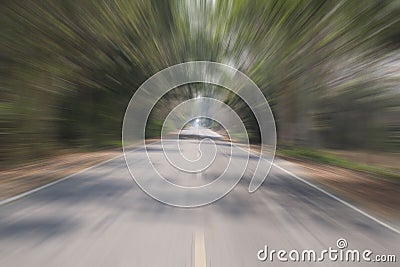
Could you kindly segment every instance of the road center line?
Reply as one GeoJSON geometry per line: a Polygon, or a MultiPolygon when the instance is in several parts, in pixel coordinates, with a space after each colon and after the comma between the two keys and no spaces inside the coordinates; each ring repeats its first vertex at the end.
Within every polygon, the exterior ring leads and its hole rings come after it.
{"type": "Polygon", "coordinates": [[[204,235],[204,231],[197,230],[195,234],[195,244],[194,253],[195,251],[194,266],[197,267],[205,267],[207,266],[206,261],[206,252],[204,235]]]}

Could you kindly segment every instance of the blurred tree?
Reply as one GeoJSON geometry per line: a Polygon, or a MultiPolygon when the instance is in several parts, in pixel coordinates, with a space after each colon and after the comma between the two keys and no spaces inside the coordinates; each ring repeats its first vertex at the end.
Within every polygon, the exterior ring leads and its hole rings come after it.
{"type": "MultiPolygon", "coordinates": [[[[55,148],[70,147],[101,147],[120,138],[121,123],[126,106],[133,93],[144,80],[163,68],[179,63],[194,60],[206,60],[220,62],[237,68],[250,76],[262,89],[270,103],[277,120],[279,144],[369,149],[399,149],[400,126],[400,74],[399,40],[400,32],[400,1],[316,1],[277,1],[206,1],[147,1],[143,0],[79,1],[16,1],[6,0],[1,3],[0,59],[1,90],[0,115],[0,162],[8,163],[16,159],[22,160],[47,154],[55,148]]],[[[226,94],[226,100],[243,118],[254,142],[258,140],[258,126],[249,109],[232,94],[226,94]]],[[[179,93],[191,98],[196,90],[204,91],[206,87],[177,90],[173,101],[179,93]]]]}

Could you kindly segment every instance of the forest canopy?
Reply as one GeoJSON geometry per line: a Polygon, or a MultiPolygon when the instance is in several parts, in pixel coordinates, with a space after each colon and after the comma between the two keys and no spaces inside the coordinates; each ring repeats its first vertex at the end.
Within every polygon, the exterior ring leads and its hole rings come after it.
{"type": "MultiPolygon", "coordinates": [[[[279,146],[293,145],[372,150],[400,150],[400,1],[249,1],[149,1],[145,0],[75,1],[27,1],[1,1],[0,88],[0,162],[4,163],[44,156],[59,148],[102,148],[120,141],[123,116],[128,102],[141,83],[158,71],[175,64],[197,60],[204,60],[223,63],[238,69],[247,75],[260,87],[270,104],[276,120],[279,146]]],[[[175,94],[188,98],[194,97],[193,89],[185,88],[175,94]]],[[[237,101],[234,95],[227,94],[226,102],[234,106],[237,101]]],[[[254,119],[246,122],[248,129],[255,129],[254,119]]],[[[251,116],[247,108],[240,108],[243,116],[251,116]]]]}

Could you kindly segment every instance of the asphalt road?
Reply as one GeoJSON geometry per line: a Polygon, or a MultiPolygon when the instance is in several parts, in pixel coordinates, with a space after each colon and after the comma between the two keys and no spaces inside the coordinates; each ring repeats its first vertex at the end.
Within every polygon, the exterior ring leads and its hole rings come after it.
{"type": "MultiPolygon", "coordinates": [[[[377,262],[366,263],[332,262],[327,258],[322,262],[281,262],[275,257],[273,261],[259,261],[256,254],[267,245],[269,250],[309,250],[314,249],[318,256],[323,249],[337,249],[336,241],[343,237],[348,243],[347,249],[372,250],[372,259],[378,254],[394,254],[399,262],[400,235],[392,230],[299,180],[287,172],[296,173],[296,167],[288,162],[277,159],[267,179],[259,190],[252,194],[248,194],[249,172],[245,173],[244,177],[234,190],[217,202],[200,208],[175,208],[156,201],[144,193],[132,179],[121,156],[23,198],[0,207],[0,266],[175,266],[229,266],[378,266],[377,262]]],[[[217,177],[228,158],[226,154],[227,145],[222,141],[216,141],[219,150],[213,165],[200,174],[184,172],[172,167],[165,161],[160,143],[149,145],[149,151],[161,172],[173,182],[183,185],[202,185],[217,177]]],[[[181,147],[187,153],[197,153],[193,146],[194,139],[182,140],[181,147]]],[[[143,149],[130,152],[137,154],[138,162],[145,159],[143,149]]],[[[396,263],[385,263],[384,266],[396,266],[396,263]]],[[[249,159],[254,162],[257,157],[253,156],[249,159]]],[[[149,170],[142,169],[143,176],[149,170]]]]}

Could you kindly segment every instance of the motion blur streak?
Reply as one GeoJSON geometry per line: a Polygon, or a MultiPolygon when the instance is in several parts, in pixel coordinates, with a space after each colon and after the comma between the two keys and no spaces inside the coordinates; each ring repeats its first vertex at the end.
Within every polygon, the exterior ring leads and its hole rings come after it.
{"type": "MultiPolygon", "coordinates": [[[[174,65],[196,61],[208,61],[227,65],[247,75],[260,89],[270,107],[276,123],[277,157],[267,179],[254,194],[247,193],[261,147],[261,129],[251,108],[241,97],[220,85],[201,82],[174,87],[155,103],[145,126],[145,140],[157,170],[171,181],[184,186],[200,186],[212,182],[223,170],[219,167],[232,164],[232,171],[237,173],[244,158],[249,159],[249,166],[235,189],[218,201],[202,208],[182,209],[163,205],[148,197],[131,179],[123,157],[118,157],[16,201],[0,206],[0,266],[191,266],[194,258],[209,266],[253,266],[259,264],[256,253],[265,245],[278,249],[324,248],[344,237],[354,249],[370,249],[383,256],[399,252],[399,236],[384,225],[400,230],[400,1],[242,0],[173,0],[169,1],[145,0],[2,0],[0,6],[0,201],[38,187],[120,154],[123,118],[130,100],[141,85],[156,73],[174,65]],[[196,142],[203,142],[203,152],[215,152],[212,165],[203,172],[190,173],[166,167],[168,160],[182,162],[174,153],[174,144],[160,145],[163,124],[172,110],[181,103],[201,102],[213,97],[237,114],[246,131],[252,153],[240,146],[237,135],[228,142],[222,124],[200,117],[181,128],[187,136],[179,145],[188,159],[198,159],[196,142]],[[227,156],[232,146],[236,155],[230,163],[227,156]],[[195,254],[195,243],[202,256],[195,254]],[[324,192],[332,193],[337,199],[327,196],[324,192]],[[200,141],[204,136],[215,137],[200,141]],[[322,191],[309,184],[321,186],[322,191]]],[[[139,176],[147,178],[150,174],[141,162],[148,159],[140,146],[131,155],[139,176]]],[[[177,129],[173,121],[165,126],[177,129]]]]}
{"type": "MultiPolygon", "coordinates": [[[[120,126],[125,108],[132,94],[144,80],[163,68],[179,63],[195,60],[207,60],[228,64],[247,74],[263,91],[270,101],[277,120],[280,144],[345,148],[386,149],[399,150],[399,100],[400,58],[399,53],[400,5],[398,1],[122,1],[1,1],[1,164],[6,164],[50,153],[55,148],[76,146],[95,147],[111,145],[120,139],[120,126]]],[[[179,94],[191,98],[195,92],[182,90],[179,94]]],[[[233,105],[237,100],[231,95],[228,101],[233,105]]]]}

